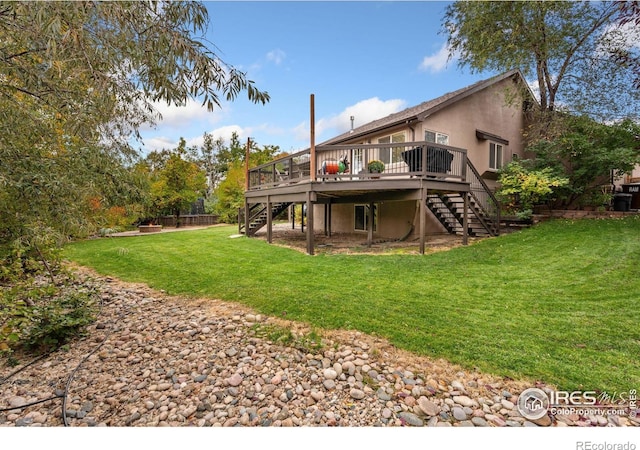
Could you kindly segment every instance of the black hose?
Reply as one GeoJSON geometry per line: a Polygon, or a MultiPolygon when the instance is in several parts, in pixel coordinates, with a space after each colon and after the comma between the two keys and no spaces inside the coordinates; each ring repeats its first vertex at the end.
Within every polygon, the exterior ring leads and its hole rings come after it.
{"type": "Polygon", "coordinates": [[[84,362],[100,348],[101,348],[111,334],[112,330],[105,336],[101,343],[97,346],[83,358],[69,376],[65,388],[64,393],[61,397],[63,398],[62,409],[62,414],[64,426],[66,427],[70,426],[67,420],[66,410],[67,400],[69,390],[71,382],[76,373],[80,368],[84,362]]]}
{"type": "Polygon", "coordinates": [[[0,409],[0,412],[5,412],[13,410],[21,409],[25,408],[56,399],[62,397],[62,395],[57,395],[41,400],[19,406],[7,408],[0,409]]]}
{"type": "Polygon", "coordinates": [[[0,379],[0,385],[3,384],[11,378],[22,371],[39,361],[44,358],[48,356],[55,351],[54,349],[54,351],[46,353],[36,358],[27,364],[15,370],[4,378],[0,379]]]}

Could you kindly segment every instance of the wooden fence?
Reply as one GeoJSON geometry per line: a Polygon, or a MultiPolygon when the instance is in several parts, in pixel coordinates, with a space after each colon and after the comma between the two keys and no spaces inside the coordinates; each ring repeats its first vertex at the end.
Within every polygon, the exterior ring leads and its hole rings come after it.
{"type": "MultiPolygon", "coordinates": [[[[218,223],[218,216],[210,214],[199,214],[197,215],[181,215],[180,218],[181,226],[203,226],[214,225],[218,223]]],[[[162,216],[156,222],[164,227],[176,227],[176,220],[175,216],[162,216]]]]}

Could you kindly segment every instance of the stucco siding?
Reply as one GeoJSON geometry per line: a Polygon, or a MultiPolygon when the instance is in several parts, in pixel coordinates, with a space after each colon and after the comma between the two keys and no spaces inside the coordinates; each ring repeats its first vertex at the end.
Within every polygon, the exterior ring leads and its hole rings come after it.
{"type": "MultiPolygon", "coordinates": [[[[397,239],[406,236],[413,228],[411,236],[417,236],[419,228],[419,218],[417,213],[418,203],[413,201],[387,201],[376,204],[377,212],[377,228],[373,235],[377,238],[397,239]]],[[[333,204],[331,212],[331,229],[336,232],[361,233],[366,237],[367,231],[355,229],[355,204],[333,204]]],[[[426,232],[430,234],[447,233],[445,229],[430,212],[427,212],[426,232]]],[[[325,205],[315,205],[314,215],[315,231],[325,230],[325,205]]]]}
{"type": "Polygon", "coordinates": [[[425,129],[449,135],[449,145],[466,149],[468,153],[468,157],[481,174],[490,171],[489,164],[489,141],[478,139],[476,135],[476,130],[487,132],[501,137],[509,142],[503,149],[503,164],[510,162],[514,153],[523,158],[524,152],[522,134],[525,124],[520,103],[508,105],[504,90],[513,86],[512,80],[505,80],[500,83],[487,88],[427,117],[421,125],[420,136],[424,136],[425,129]]]}

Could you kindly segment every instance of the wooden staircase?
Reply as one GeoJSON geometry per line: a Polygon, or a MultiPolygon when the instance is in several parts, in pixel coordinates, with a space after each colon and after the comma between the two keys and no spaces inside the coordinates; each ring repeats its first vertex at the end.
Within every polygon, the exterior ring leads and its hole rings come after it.
{"type": "Polygon", "coordinates": [[[500,204],[480,175],[474,165],[467,158],[467,178],[470,188],[469,192],[463,193],[441,192],[427,196],[427,206],[444,227],[452,234],[463,234],[464,228],[465,195],[468,201],[467,218],[467,233],[471,236],[498,236],[500,232],[500,204]]]}
{"type": "Polygon", "coordinates": [[[439,221],[450,233],[455,234],[462,235],[464,230],[464,196],[468,195],[467,224],[467,231],[469,236],[479,237],[496,236],[499,234],[499,229],[493,221],[474,200],[472,194],[462,193],[439,193],[427,196],[427,206],[429,209],[439,221]]]}
{"type": "MultiPolygon", "coordinates": [[[[239,232],[251,236],[255,235],[255,233],[268,223],[268,207],[266,203],[257,203],[252,206],[249,211],[248,230],[245,230],[245,223],[247,223],[244,218],[243,214],[239,215],[239,232]]],[[[284,211],[292,202],[284,202],[280,203],[271,203],[271,216],[275,217],[284,211]]]]}

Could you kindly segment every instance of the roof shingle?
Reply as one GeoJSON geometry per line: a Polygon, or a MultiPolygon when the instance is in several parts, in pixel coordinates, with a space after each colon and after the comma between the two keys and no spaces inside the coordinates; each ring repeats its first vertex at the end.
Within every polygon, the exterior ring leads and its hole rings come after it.
{"type": "Polygon", "coordinates": [[[399,124],[426,114],[435,112],[443,107],[460,100],[476,92],[486,88],[498,82],[516,75],[520,76],[521,80],[525,80],[521,73],[518,69],[514,69],[488,79],[479,81],[471,85],[443,95],[435,99],[430,100],[404,110],[373,121],[356,128],[351,131],[347,132],[323,142],[321,145],[338,144],[343,141],[349,140],[382,129],[399,124]]]}

